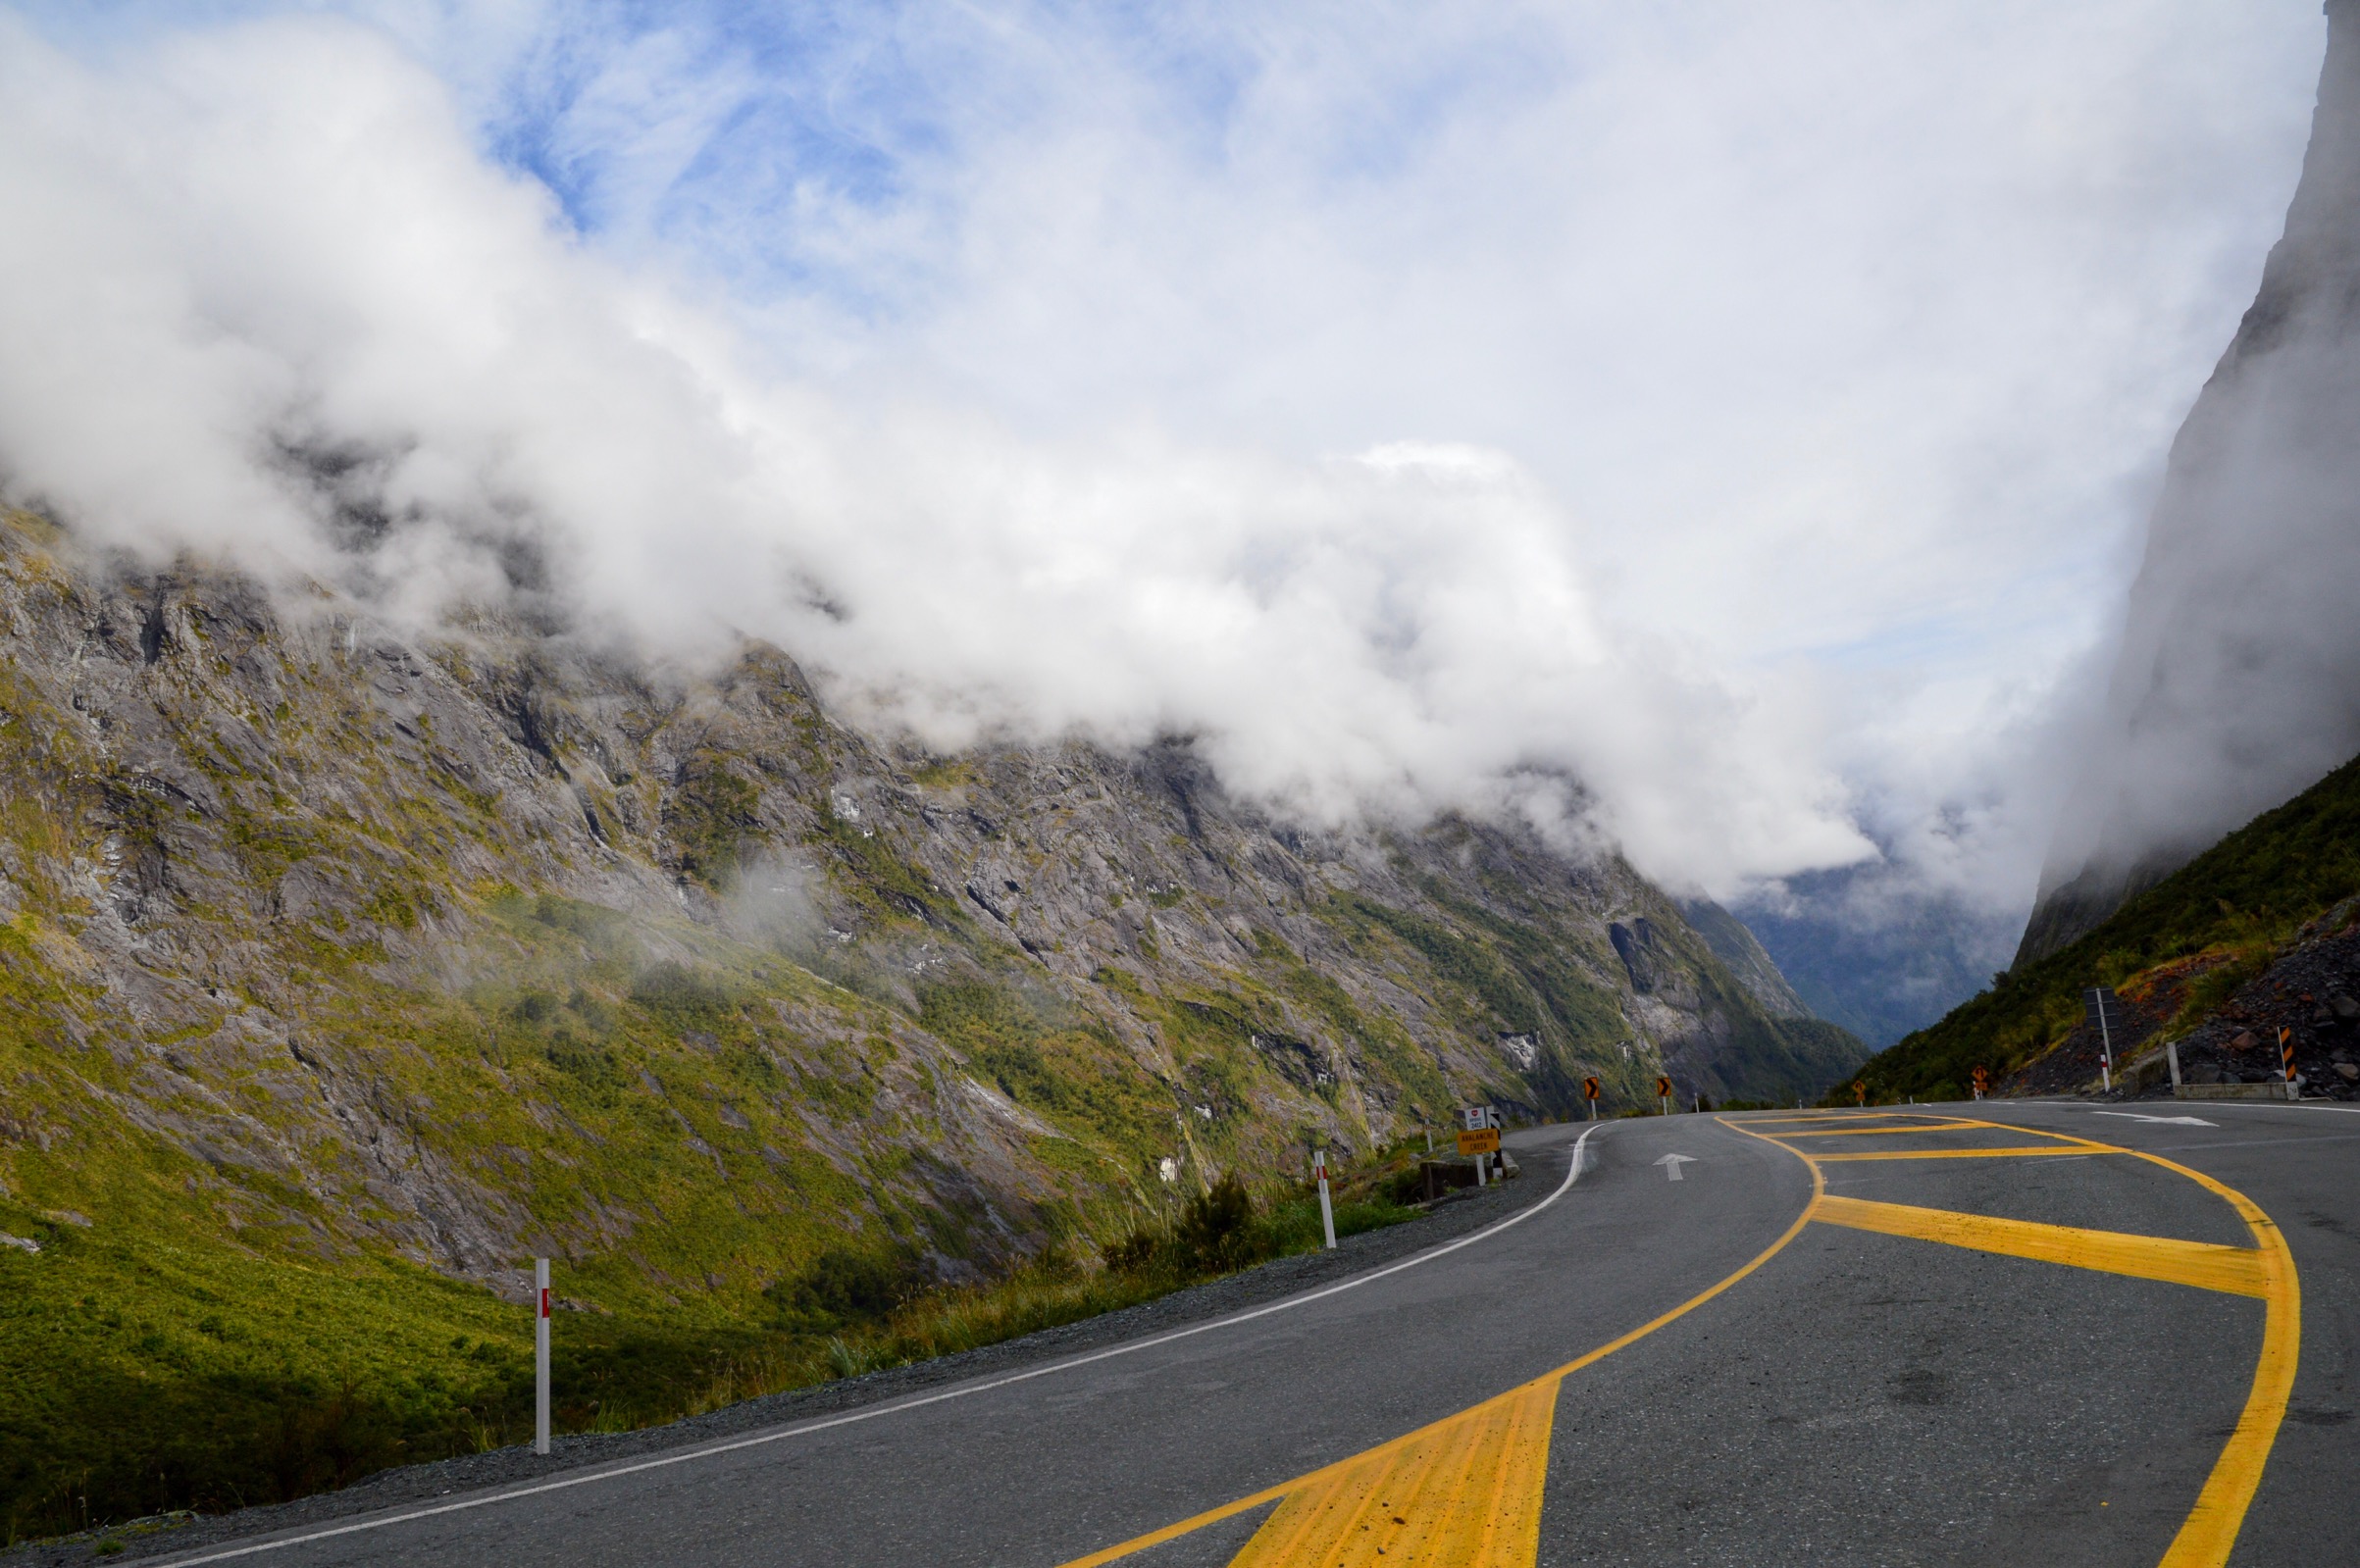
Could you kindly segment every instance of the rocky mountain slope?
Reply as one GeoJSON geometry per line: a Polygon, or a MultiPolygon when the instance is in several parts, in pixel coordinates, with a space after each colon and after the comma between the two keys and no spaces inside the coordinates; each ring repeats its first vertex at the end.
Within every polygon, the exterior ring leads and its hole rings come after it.
{"type": "MultiPolygon", "coordinates": [[[[276,598],[230,571],[91,566],[47,523],[17,513],[0,532],[0,1298],[34,1317],[0,1335],[0,1381],[55,1393],[46,1422],[93,1390],[174,1390],[311,1344],[316,1368],[354,1364],[279,1281],[375,1292],[385,1357],[458,1388],[495,1296],[521,1297],[521,1260],[553,1254],[567,1302],[608,1328],[760,1323],[777,1289],[832,1247],[908,1257],[945,1280],[989,1272],[1055,1240],[1085,1256],[1222,1172],[1289,1177],[1317,1143],[1352,1157],[1488,1099],[1523,1116],[1571,1113],[1584,1073],[1606,1080],[1610,1108],[1651,1100],[1657,1072],[1715,1099],[1814,1093],[1859,1059],[1858,1041],[1805,1012],[1742,926],[1707,906],[1705,932],[1621,861],[1562,856],[1526,827],[1470,821],[1312,834],[1230,798],[1183,740],[1121,756],[1079,743],[937,756],[878,742],[835,721],[789,657],[758,645],[701,676],[659,669],[575,635],[490,616],[409,639],[330,594],[276,598]],[[239,1343],[207,1301],[260,1316],[239,1343]],[[115,1290],[148,1305],[105,1321],[115,1290]]],[[[0,1411],[19,1495],[50,1472],[20,1445],[48,1440],[0,1411]]]]}
{"type": "Polygon", "coordinates": [[[2360,624],[2347,612],[2360,581],[2360,451],[2349,438],[2360,412],[2360,2],[2328,0],[2328,43],[2309,146],[2282,238],[2270,252],[2255,299],[2176,437],[2129,604],[2103,721],[2085,736],[2082,768],[2046,857],[2037,900],[2016,958],[2020,964],[2057,952],[2229,831],[2312,784],[2360,748],[2360,624]]]}

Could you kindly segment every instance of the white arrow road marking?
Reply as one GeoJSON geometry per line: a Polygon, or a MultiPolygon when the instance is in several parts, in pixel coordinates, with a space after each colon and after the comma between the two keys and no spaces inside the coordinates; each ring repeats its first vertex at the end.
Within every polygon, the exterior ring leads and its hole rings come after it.
{"type": "Polygon", "coordinates": [[[1683,1180],[1682,1163],[1695,1161],[1695,1157],[1677,1153],[1668,1153],[1653,1163],[1667,1168],[1668,1180],[1675,1182],[1683,1180]]]}
{"type": "Polygon", "coordinates": [[[2137,1113],[2099,1110],[2092,1113],[2133,1119],[2148,1123],[2174,1125],[2185,1125],[2212,1128],[2219,1124],[2191,1116],[2160,1116],[2137,1113]]]}

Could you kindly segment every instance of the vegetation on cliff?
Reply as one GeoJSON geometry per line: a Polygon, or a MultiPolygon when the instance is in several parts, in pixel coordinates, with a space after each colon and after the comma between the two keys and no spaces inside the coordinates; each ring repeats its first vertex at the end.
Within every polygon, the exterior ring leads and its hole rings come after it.
{"type": "Polygon", "coordinates": [[[704,675],[659,668],[585,638],[491,616],[423,633],[374,623],[331,594],[279,596],[195,564],[149,577],[81,562],[55,530],[20,514],[0,530],[0,1530],[18,1536],[106,1514],[290,1495],[390,1461],[516,1436],[527,1259],[555,1257],[564,1308],[561,1419],[572,1425],[644,1423],[934,1334],[787,1323],[779,1302],[833,1257],[898,1269],[941,1291],[1023,1290],[1032,1305],[977,1310],[1011,1324],[1150,1287],[1106,1261],[1148,1223],[1235,1177],[1270,1192],[1322,1144],[1357,1170],[1477,1100],[1527,1118],[1570,1111],[1589,1073],[1617,1104],[1649,1100],[1659,1071],[1716,1099],[1814,1091],[1852,1061],[1841,1034],[1785,1013],[1769,979],[1729,968],[1663,894],[1611,855],[1570,859],[1516,823],[1463,821],[1309,834],[1230,798],[1182,740],[1124,755],[1074,742],[935,755],[841,726],[790,659],[757,645],[704,675]]]}
{"type": "MultiPolygon", "coordinates": [[[[2278,948],[2325,911],[2360,889],[2360,760],[2347,764],[2296,798],[2251,821],[2064,948],[1997,978],[1993,986],[1870,1060],[1856,1076],[1875,1099],[1966,1097],[1975,1066],[1984,1066],[1997,1081],[2059,1045],[2082,1020],[2082,990],[2101,985],[2129,993],[2160,982],[2182,991],[2171,1029],[2190,1027],[2261,972],[2278,948]]],[[[1848,1087],[1830,1091],[1827,1103],[1851,1103],[1848,1087]]]]}

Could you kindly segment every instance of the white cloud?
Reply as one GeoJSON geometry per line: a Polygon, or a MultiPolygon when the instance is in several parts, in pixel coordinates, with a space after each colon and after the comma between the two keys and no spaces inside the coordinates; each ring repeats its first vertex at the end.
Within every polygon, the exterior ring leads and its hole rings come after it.
{"type": "Polygon", "coordinates": [[[828,670],[847,701],[949,740],[986,729],[1200,732],[1231,781],[1321,813],[1492,800],[1561,771],[1651,873],[1716,889],[1859,856],[1862,823],[1948,886],[2021,899],[2055,792],[2032,733],[2116,590],[2136,489],[2246,294],[2293,174],[2319,29],[2309,2],[1867,7],[1826,4],[1201,11],[1132,31],[1026,9],[857,14],[784,66],[708,13],[639,31],[594,8],[363,6],[367,24],[299,16],[84,46],[78,64],[20,27],[0,38],[0,184],[21,242],[0,251],[0,463],[101,537],[161,548],[181,541],[338,574],[323,485],[288,468],[286,445],[361,459],[338,483],[391,517],[369,581],[414,612],[490,582],[501,540],[540,538],[577,605],[692,650],[727,628],[772,636],[828,670]],[[525,137],[589,231],[483,149],[525,137]]]}

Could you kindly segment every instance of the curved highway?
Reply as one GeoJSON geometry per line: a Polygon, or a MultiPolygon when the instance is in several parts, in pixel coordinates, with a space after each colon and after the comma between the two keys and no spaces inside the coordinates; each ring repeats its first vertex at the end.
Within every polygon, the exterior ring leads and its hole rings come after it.
{"type": "Polygon", "coordinates": [[[1536,1564],[2278,1564],[2360,1562],[2360,1447],[2351,1382],[2360,1337],[2360,1116],[2308,1105],[1997,1103],[1877,1112],[1681,1116],[1525,1131],[1508,1140],[1551,1197],[1502,1225],[1343,1284],[1180,1332],[842,1415],[321,1528],[240,1539],[163,1560],[312,1568],[333,1564],[824,1564],[1049,1568],[1314,1565],[1524,1568],[1536,1564]]]}

